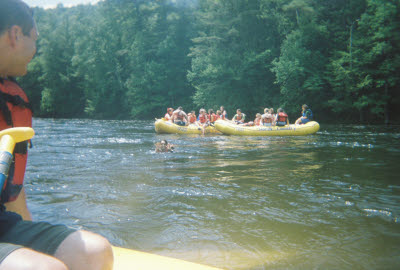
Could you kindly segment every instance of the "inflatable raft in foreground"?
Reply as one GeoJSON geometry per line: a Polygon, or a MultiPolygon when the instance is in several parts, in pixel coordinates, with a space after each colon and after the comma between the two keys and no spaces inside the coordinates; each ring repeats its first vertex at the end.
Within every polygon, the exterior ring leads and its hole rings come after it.
{"type": "MultiPolygon", "coordinates": [[[[178,134],[202,134],[202,128],[199,127],[193,124],[192,124],[188,126],[180,126],[168,121],[166,121],[162,119],[157,119],[155,123],[155,129],[157,133],[178,134]]],[[[220,132],[218,131],[213,127],[210,126],[205,128],[205,134],[220,134],[220,132]]]]}
{"type": "Polygon", "coordinates": [[[217,130],[224,134],[229,135],[254,136],[300,136],[313,134],[317,132],[320,127],[318,123],[314,121],[311,121],[306,124],[302,125],[296,125],[292,124],[281,127],[273,126],[270,127],[266,126],[248,126],[238,125],[230,121],[221,120],[217,120],[214,125],[217,130]]]}
{"type": "Polygon", "coordinates": [[[166,270],[217,270],[219,269],[210,266],[202,265],[181,260],[143,252],[113,246],[114,258],[114,270],[132,270],[136,269],[141,270],[157,270],[161,269],[166,270]]]}

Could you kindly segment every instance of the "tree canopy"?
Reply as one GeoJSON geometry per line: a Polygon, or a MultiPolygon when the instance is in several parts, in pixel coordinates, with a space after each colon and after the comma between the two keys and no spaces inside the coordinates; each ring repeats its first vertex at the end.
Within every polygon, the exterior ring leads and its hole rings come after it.
{"type": "Polygon", "coordinates": [[[94,5],[82,5],[66,9],[61,4],[54,9],[35,8],[35,16],[40,34],[37,54],[28,67],[29,74],[18,79],[32,101],[36,116],[46,117],[114,119],[149,119],[162,116],[167,108],[182,106],[186,111],[202,108],[218,108],[223,104],[231,115],[238,107],[251,116],[267,107],[281,107],[294,117],[300,114],[301,104],[308,104],[313,110],[318,121],[389,123],[399,121],[400,88],[400,6],[398,0],[341,0],[329,1],[307,0],[133,0],[106,0],[94,5]]]}

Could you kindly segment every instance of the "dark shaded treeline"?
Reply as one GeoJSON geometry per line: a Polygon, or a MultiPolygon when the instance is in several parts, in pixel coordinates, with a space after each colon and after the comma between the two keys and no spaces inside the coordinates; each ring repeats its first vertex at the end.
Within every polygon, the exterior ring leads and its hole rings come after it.
{"type": "Polygon", "coordinates": [[[183,106],[185,110],[226,106],[231,117],[237,107],[252,117],[257,112],[261,112],[264,107],[282,107],[289,113],[292,123],[299,114],[303,103],[310,104],[318,121],[368,122],[383,123],[400,121],[400,34],[400,6],[398,0],[218,0],[179,1],[157,0],[108,0],[93,6],[79,6],[72,8],[59,7],[50,10],[36,9],[35,14],[40,34],[37,55],[29,66],[29,74],[19,80],[33,103],[36,117],[85,117],[107,119],[149,119],[163,115],[167,107],[183,106]]]}

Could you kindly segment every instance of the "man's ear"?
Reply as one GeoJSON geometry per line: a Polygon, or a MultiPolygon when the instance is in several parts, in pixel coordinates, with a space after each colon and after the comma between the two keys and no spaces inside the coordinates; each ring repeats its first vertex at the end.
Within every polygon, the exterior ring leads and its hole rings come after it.
{"type": "Polygon", "coordinates": [[[18,40],[22,37],[22,30],[20,26],[14,25],[8,31],[8,36],[10,45],[14,48],[17,44],[18,40]]]}

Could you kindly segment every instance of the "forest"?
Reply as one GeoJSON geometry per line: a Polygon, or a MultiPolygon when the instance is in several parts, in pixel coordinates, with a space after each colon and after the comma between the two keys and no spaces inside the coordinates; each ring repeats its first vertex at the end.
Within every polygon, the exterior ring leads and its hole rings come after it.
{"type": "Polygon", "coordinates": [[[168,108],[182,106],[185,111],[225,107],[231,117],[238,107],[251,118],[266,107],[284,108],[292,123],[300,114],[302,104],[309,104],[318,122],[392,124],[400,123],[400,0],[190,0],[106,0],[93,5],[81,5],[69,8],[59,5],[53,9],[34,8],[34,12],[39,34],[37,54],[28,67],[28,75],[17,79],[27,93],[33,106],[35,117],[113,119],[152,119],[163,116],[168,108]]]}

